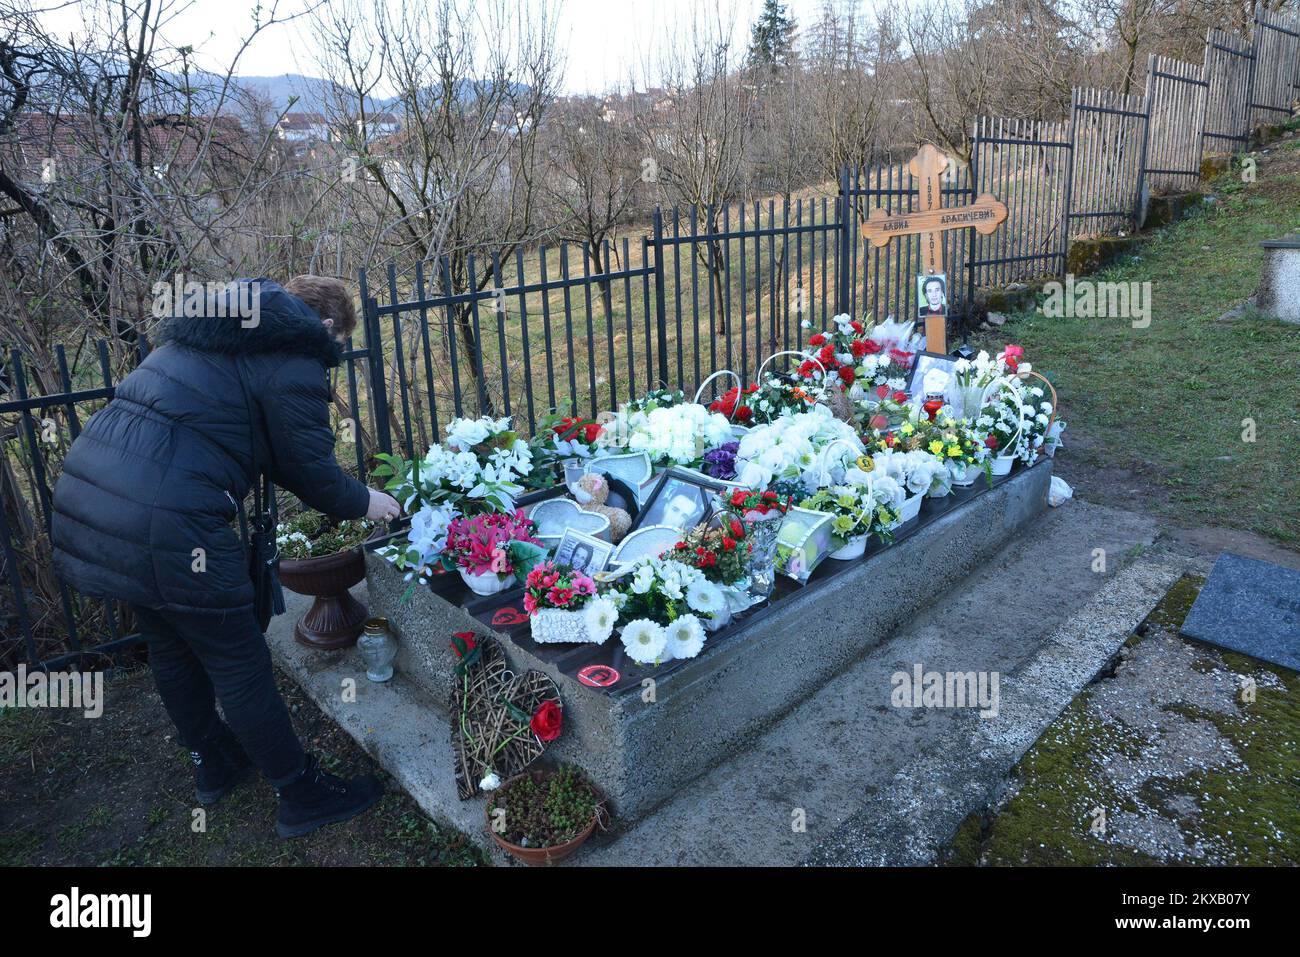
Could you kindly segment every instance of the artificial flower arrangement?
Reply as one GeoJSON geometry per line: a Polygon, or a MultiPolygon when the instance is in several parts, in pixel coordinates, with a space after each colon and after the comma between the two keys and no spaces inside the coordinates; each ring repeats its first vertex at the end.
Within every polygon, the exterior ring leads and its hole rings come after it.
{"type": "Polygon", "coordinates": [[[752,423],[754,415],[753,410],[749,402],[750,398],[760,389],[756,382],[743,390],[739,385],[732,387],[710,403],[708,407],[709,411],[722,414],[735,424],[747,425],[752,423]]]}
{"type": "Polygon", "coordinates": [[[452,519],[448,525],[442,560],[458,567],[465,582],[476,594],[490,595],[509,587],[517,577],[522,578],[539,562],[545,558],[548,550],[534,537],[535,525],[520,511],[514,513],[488,513],[452,519]]]}
{"type": "Polygon", "coordinates": [[[532,638],[540,643],[579,642],[601,644],[610,636],[617,614],[612,602],[606,598],[599,598],[595,581],[583,572],[546,560],[534,565],[525,577],[523,606],[530,619],[532,638]]]}
{"type": "Polygon", "coordinates": [[[316,511],[306,510],[276,525],[276,544],[282,559],[298,560],[331,555],[360,545],[374,531],[374,523],[364,519],[335,520],[316,511]]]}
{"type": "Polygon", "coordinates": [[[888,476],[903,489],[905,496],[901,508],[903,521],[916,516],[921,497],[936,487],[936,482],[943,483],[946,477],[946,469],[929,451],[918,448],[910,451],[888,448],[874,451],[867,460],[859,460],[858,467],[874,475],[888,476]]]}
{"type": "Polygon", "coordinates": [[[902,487],[888,476],[881,475],[875,479],[865,475],[866,482],[830,486],[817,490],[804,503],[802,507],[834,516],[831,525],[833,550],[829,557],[844,559],[860,557],[864,552],[867,539],[872,533],[885,543],[892,541],[892,530],[898,522],[903,495],[902,487]]]}
{"type": "Polygon", "coordinates": [[[707,451],[732,440],[731,422],[723,415],[696,403],[675,401],[664,405],[656,398],[641,405],[628,404],[605,426],[602,441],[609,447],[617,447],[632,452],[646,452],[654,465],[698,467],[707,451]]]}
{"type": "Polygon", "coordinates": [[[912,324],[882,323],[869,331],[865,323],[842,314],[833,317],[831,327],[810,337],[804,360],[798,368],[798,375],[812,385],[839,389],[857,400],[864,389],[886,384],[892,391],[903,389],[916,352],[912,337],[912,324]]]}
{"type": "Polygon", "coordinates": [[[1021,361],[1024,355],[1022,346],[1009,345],[992,358],[987,351],[981,350],[973,359],[960,358],[953,365],[953,402],[955,414],[972,420],[979,415],[983,405],[988,401],[991,388],[995,384],[1019,373],[1023,375],[1031,371],[1030,365],[1021,361]]]}
{"type": "Polygon", "coordinates": [[[720,516],[718,525],[700,524],[688,531],[664,557],[677,561],[697,569],[709,580],[721,585],[732,585],[744,579],[747,573],[749,548],[744,523],[737,517],[725,513],[720,516]]]}
{"type": "Polygon", "coordinates": [[[613,603],[619,619],[625,622],[620,629],[620,638],[629,657],[641,664],[656,664],[677,658],[692,658],[699,654],[705,643],[705,619],[728,612],[727,600],[721,588],[707,579],[700,570],[668,558],[643,557],[630,564],[601,594],[613,603]]]}
{"type": "Polygon", "coordinates": [[[824,452],[833,441],[842,440],[845,456],[852,448],[854,457],[862,451],[861,443],[853,426],[836,418],[826,405],[818,404],[807,412],[784,416],[769,424],[756,426],[740,439],[736,457],[736,482],[749,487],[766,488],[779,479],[803,479],[810,491],[826,483],[821,480],[824,452]]]}
{"type": "Polygon", "coordinates": [[[701,469],[706,475],[724,481],[730,481],[736,477],[736,457],[739,447],[739,440],[732,440],[706,452],[703,458],[701,469]]]}
{"type": "Polygon", "coordinates": [[[1012,457],[1031,465],[1043,451],[1053,452],[1065,427],[1063,422],[1052,422],[1053,403],[1046,398],[1042,387],[1025,382],[1012,381],[1001,387],[975,424],[986,433],[985,443],[992,453],[1000,457],[1012,457]]]}
{"type": "Polygon", "coordinates": [[[953,417],[950,407],[944,405],[932,420],[913,407],[907,420],[894,429],[884,432],[872,431],[867,440],[870,451],[924,452],[930,454],[948,474],[935,476],[929,494],[935,497],[945,494],[952,484],[969,484],[967,480],[971,467],[982,467],[991,485],[992,479],[988,448],[984,443],[984,437],[971,422],[953,417]]]}
{"type": "Polygon", "coordinates": [[[734,387],[710,405],[710,409],[727,415],[734,423],[748,426],[773,422],[780,417],[810,411],[823,395],[823,389],[811,387],[805,378],[779,373],[768,373],[761,383],[752,384],[744,390],[734,387]]]}
{"type": "Polygon", "coordinates": [[[864,391],[863,397],[856,402],[855,419],[866,428],[883,431],[901,424],[908,416],[910,409],[909,396],[904,390],[891,388],[888,384],[880,384],[864,391]]]}
{"type": "Polygon", "coordinates": [[[450,503],[464,515],[491,511],[510,512],[514,510],[514,498],[524,491],[523,480],[533,471],[532,453],[528,443],[512,429],[510,418],[481,417],[477,419],[459,418],[449,424],[444,441],[433,445],[422,459],[407,460],[397,455],[380,453],[375,456],[382,463],[371,473],[378,478],[387,478],[385,489],[401,502],[406,512],[412,514],[423,506],[450,503]]]}

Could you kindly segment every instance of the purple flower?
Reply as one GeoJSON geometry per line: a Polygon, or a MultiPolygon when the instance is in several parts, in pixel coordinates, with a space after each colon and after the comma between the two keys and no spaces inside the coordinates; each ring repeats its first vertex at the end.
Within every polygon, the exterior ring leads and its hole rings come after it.
{"type": "Polygon", "coordinates": [[[728,480],[734,478],[736,474],[735,462],[739,441],[731,441],[705,453],[703,460],[703,469],[706,474],[717,479],[728,480]]]}

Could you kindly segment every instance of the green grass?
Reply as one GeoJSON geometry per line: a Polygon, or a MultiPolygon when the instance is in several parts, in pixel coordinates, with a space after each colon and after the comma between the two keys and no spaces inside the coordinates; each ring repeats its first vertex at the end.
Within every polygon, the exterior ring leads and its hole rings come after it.
{"type": "Polygon", "coordinates": [[[1185,525],[1212,524],[1248,530],[1295,547],[1300,541],[1300,329],[1249,309],[1236,320],[1220,321],[1220,316],[1256,290],[1262,257],[1259,241],[1280,236],[1300,226],[1300,141],[1293,140],[1261,164],[1258,183],[1247,185],[1229,175],[1214,185],[1220,201],[1150,237],[1133,257],[1094,278],[1113,281],[1150,282],[1153,307],[1150,328],[1134,329],[1128,319],[1047,318],[1041,314],[1021,315],[998,332],[999,340],[1021,342],[1035,367],[1052,374],[1069,428],[1091,439],[1082,454],[1090,465],[1154,474],[1158,493],[1151,496],[1151,509],[1185,525]],[[1254,422],[1255,442],[1242,440],[1249,420],[1254,422]]]}

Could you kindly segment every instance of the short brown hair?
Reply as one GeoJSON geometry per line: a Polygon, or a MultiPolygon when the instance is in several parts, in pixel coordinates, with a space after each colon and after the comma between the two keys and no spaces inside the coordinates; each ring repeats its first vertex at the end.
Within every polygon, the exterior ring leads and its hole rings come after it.
{"type": "Polygon", "coordinates": [[[352,334],[357,324],[357,316],[354,303],[347,285],[340,279],[311,275],[299,275],[286,282],[284,288],[312,308],[323,320],[333,320],[332,331],[345,338],[352,334]]]}

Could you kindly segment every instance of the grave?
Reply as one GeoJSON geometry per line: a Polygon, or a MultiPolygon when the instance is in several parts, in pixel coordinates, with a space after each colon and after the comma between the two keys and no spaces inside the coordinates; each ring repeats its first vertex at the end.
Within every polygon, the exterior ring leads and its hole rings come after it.
{"type": "Polygon", "coordinates": [[[1278,239],[1261,242],[1260,246],[1264,251],[1264,260],[1256,302],[1259,309],[1286,322],[1300,323],[1300,233],[1293,233],[1278,239]]]}
{"type": "Polygon", "coordinates": [[[432,727],[447,729],[444,746],[450,754],[448,710],[455,660],[448,643],[455,632],[472,631],[499,639],[512,672],[539,670],[555,680],[564,704],[565,731],[547,750],[548,759],[578,763],[607,794],[621,823],[636,820],[710,769],[843,670],[947,588],[972,572],[1043,513],[1051,474],[1051,459],[1044,458],[1031,467],[1018,469],[990,486],[983,480],[944,499],[928,499],[920,515],[898,531],[894,545],[874,548],[858,560],[823,562],[804,586],[785,579],[771,598],[712,635],[699,657],[654,667],[628,661],[616,639],[599,646],[552,646],[533,643],[518,589],[481,599],[465,590],[458,576],[414,589],[404,602],[408,586],[401,573],[371,550],[366,557],[370,613],[387,617],[399,643],[397,668],[422,694],[432,727]],[[578,678],[592,668],[617,678],[604,687],[593,687],[578,678]]]}
{"type": "Polygon", "coordinates": [[[1226,552],[1219,557],[1184,622],[1181,632],[1184,636],[1292,669],[1300,670],[1300,572],[1266,562],[1226,552]]]}

